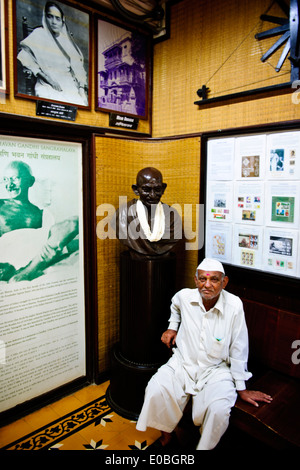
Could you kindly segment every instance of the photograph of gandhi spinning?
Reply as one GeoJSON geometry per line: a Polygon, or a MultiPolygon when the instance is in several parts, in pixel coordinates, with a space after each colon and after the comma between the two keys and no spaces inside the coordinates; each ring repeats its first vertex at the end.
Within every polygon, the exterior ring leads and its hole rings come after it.
{"type": "Polygon", "coordinates": [[[57,2],[35,0],[31,2],[29,6],[20,0],[16,1],[17,37],[18,92],[46,99],[74,104],[82,106],[88,106],[89,26],[89,15],[79,10],[57,2]]]}
{"type": "Polygon", "coordinates": [[[0,281],[15,282],[34,279],[42,275],[45,269],[61,260],[62,258],[78,249],[76,238],[78,234],[78,217],[74,216],[57,223],[49,210],[40,208],[29,200],[29,191],[35,182],[35,178],[29,165],[22,161],[12,161],[5,168],[2,177],[7,193],[7,198],[0,199],[0,281]]]}

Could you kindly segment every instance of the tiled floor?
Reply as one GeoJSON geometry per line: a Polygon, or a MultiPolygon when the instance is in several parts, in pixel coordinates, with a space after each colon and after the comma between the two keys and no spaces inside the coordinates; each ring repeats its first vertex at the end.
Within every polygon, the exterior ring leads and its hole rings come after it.
{"type": "Polygon", "coordinates": [[[145,432],[136,431],[135,423],[116,414],[106,403],[105,395],[109,382],[99,385],[91,385],[75,393],[22,418],[0,429],[0,450],[44,450],[48,449],[55,450],[144,450],[160,436],[159,430],[149,429],[145,432]]]}
{"type": "MultiPolygon", "coordinates": [[[[106,401],[106,392],[110,382],[106,382],[100,385],[91,385],[55,402],[12,423],[0,428],[0,450],[106,450],[111,451],[144,450],[160,436],[160,432],[154,429],[149,429],[145,432],[136,431],[136,423],[120,416],[110,408],[106,401]]],[[[223,437],[216,450],[256,449],[266,449],[258,441],[251,439],[239,431],[229,429],[223,437]]],[[[200,433],[195,429],[191,433],[192,427],[183,423],[182,427],[178,427],[176,433],[179,440],[181,450],[190,452],[195,450],[200,433]]]]}

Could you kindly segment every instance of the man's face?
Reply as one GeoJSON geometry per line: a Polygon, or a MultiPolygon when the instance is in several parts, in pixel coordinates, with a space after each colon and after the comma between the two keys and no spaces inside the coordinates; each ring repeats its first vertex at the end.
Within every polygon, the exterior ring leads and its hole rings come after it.
{"type": "Polygon", "coordinates": [[[198,270],[198,279],[195,275],[195,283],[203,300],[204,301],[208,301],[217,300],[221,292],[226,286],[228,282],[228,277],[223,275],[220,271],[206,271],[198,270]]]}
{"type": "Polygon", "coordinates": [[[8,166],[5,171],[3,179],[7,191],[10,198],[15,199],[24,194],[28,194],[28,189],[31,185],[29,181],[29,177],[26,176],[24,172],[20,169],[8,166]]]}
{"type": "Polygon", "coordinates": [[[165,190],[165,186],[162,182],[160,178],[152,177],[141,177],[139,180],[137,185],[134,185],[134,190],[135,194],[139,195],[140,199],[143,203],[148,208],[153,204],[158,204],[165,190]]]}

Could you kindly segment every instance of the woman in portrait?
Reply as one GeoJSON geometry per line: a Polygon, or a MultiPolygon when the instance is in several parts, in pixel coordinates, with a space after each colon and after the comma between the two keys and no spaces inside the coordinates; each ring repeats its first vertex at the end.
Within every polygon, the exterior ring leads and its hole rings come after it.
{"type": "Polygon", "coordinates": [[[42,26],[36,28],[24,39],[20,43],[21,50],[18,54],[17,58],[25,68],[32,72],[36,79],[35,90],[35,95],[42,98],[59,101],[67,102],[85,106],[88,104],[87,95],[87,74],[84,67],[84,59],[82,53],[74,41],[68,30],[64,14],[60,6],[54,2],[47,2],[43,11],[42,26]]]}

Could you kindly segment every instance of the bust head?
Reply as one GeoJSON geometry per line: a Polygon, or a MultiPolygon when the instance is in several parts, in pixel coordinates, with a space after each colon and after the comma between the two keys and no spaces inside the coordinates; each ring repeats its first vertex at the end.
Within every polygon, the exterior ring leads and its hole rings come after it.
{"type": "Polygon", "coordinates": [[[163,178],[161,173],[158,169],[151,167],[146,167],[139,171],[136,178],[136,184],[132,184],[132,188],[139,200],[134,199],[119,207],[114,216],[111,226],[115,229],[117,238],[126,246],[130,249],[130,256],[137,257],[168,256],[173,247],[182,239],[182,225],[181,218],[176,209],[160,201],[161,198],[165,191],[167,184],[163,182],[163,178]]]}
{"type": "Polygon", "coordinates": [[[146,167],[138,172],[136,180],[136,184],[132,185],[132,188],[135,194],[140,197],[141,202],[148,208],[159,203],[162,196],[167,186],[167,184],[163,182],[163,178],[160,171],[152,167],[146,167]]]}

